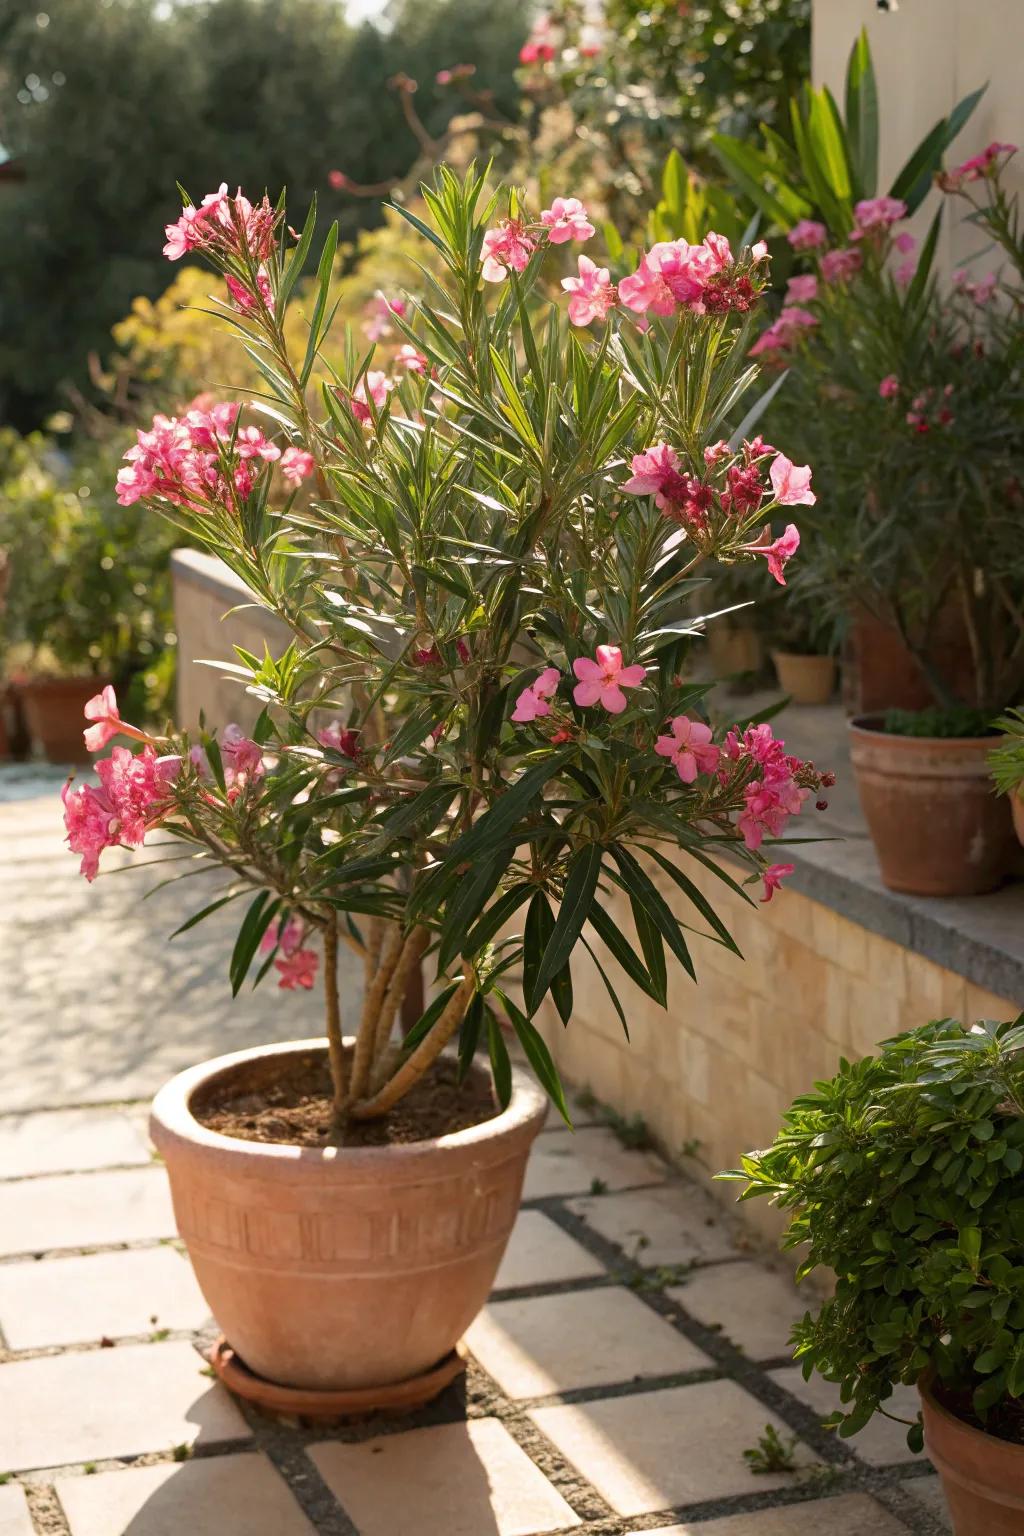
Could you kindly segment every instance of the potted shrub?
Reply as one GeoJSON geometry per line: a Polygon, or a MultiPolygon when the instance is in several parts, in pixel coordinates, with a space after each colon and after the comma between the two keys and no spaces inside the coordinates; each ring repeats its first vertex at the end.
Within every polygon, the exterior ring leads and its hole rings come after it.
{"type": "Polygon", "coordinates": [[[0,435],[0,546],[9,552],[8,598],[0,620],[6,662],[33,742],[51,762],[87,761],[80,727],[86,701],[111,683],[123,691],[151,667],[172,639],[168,562],[172,539],[161,524],[137,528],[128,509],[119,507],[108,483],[124,443],[82,441],[68,456],[40,433],[24,438],[9,430],[0,435]]]}
{"type": "Polygon", "coordinates": [[[988,760],[997,793],[1009,799],[1014,827],[1020,842],[1024,847],[1024,710],[1012,708],[993,723],[1002,734],[1002,740],[991,750],[988,760]]]}
{"type": "Polygon", "coordinates": [[[822,618],[820,604],[805,597],[797,583],[792,585],[771,605],[770,620],[773,643],[771,655],[780,687],[794,704],[811,706],[827,704],[833,695],[836,680],[835,623],[822,618]]]}
{"type": "Polygon", "coordinates": [[[949,296],[940,292],[931,271],[941,210],[918,257],[903,226],[908,204],[898,197],[860,199],[853,207],[844,244],[832,245],[823,224],[797,235],[814,270],[792,280],[798,300],[756,343],[755,352],[794,364],[772,407],[773,420],[806,450],[815,445],[828,474],[827,510],[811,513],[815,536],[804,579],[827,602],[883,617],[894,626],[931,698],[921,712],[875,710],[851,721],[851,754],[861,799],[886,885],[923,895],[958,895],[990,890],[1005,876],[1012,845],[1009,814],[989,793],[987,757],[992,745],[991,717],[1020,698],[1024,683],[1024,554],[1018,532],[1024,477],[1021,396],[1017,386],[1023,355],[1020,233],[999,179],[1012,147],[992,146],[985,156],[943,176],[949,192],[983,189],[971,217],[1001,243],[1011,262],[1008,271],[973,282],[961,274],[949,296]]]}
{"type": "Polygon", "coordinates": [[[326,301],[337,229],[326,237],[302,358],[284,340],[287,307],[313,239],[315,208],[290,255],[283,246],[284,211],[219,190],[168,228],[168,254],[197,249],[223,277],[223,310],[261,367],[267,388],[252,411],[212,401],[142,432],[118,478],[122,504],[147,503],[227,562],[295,637],[284,656],[239,654],[231,670],[266,705],[250,739],[231,726],[158,739],[123,723],[109,694],[90,706],[89,746],[97,751],[120,731],[138,739],[97,763],[100,780],[64,792],[69,842],[91,879],[108,844],[138,845],[152,827],[184,843],[185,870],[215,877],[193,922],[229,902],[242,914],[229,969],[236,993],[252,969],[286,988],[311,987],[322,972],[326,1039],[249,1051],[194,1067],[160,1091],[151,1122],[198,1279],[256,1394],[288,1389],[364,1408],[437,1391],[437,1369],[486,1297],[517,1209],[526,1155],[544,1116],[543,1093],[510,1063],[505,1030],[514,1032],[540,1084],[565,1113],[556,1073],[531,1018],[549,990],[564,1021],[572,1015],[571,957],[588,924],[634,983],[664,1003],[667,950],[692,971],[684,925],[645,872],[643,858],[671,876],[686,913],[731,948],[728,930],[685,871],[690,857],[742,891],[714,858],[726,844],[774,889],[773,840],[823,781],[759,724],[714,735],[700,704],[709,688],[681,678],[694,623],[686,614],[701,560],[765,562],[778,580],[799,539],[793,524],[773,538],[771,518],[809,499],[809,473],[755,440],[729,446],[723,436],[747,382],[751,313],[764,281],[760,250],[733,254],[719,237],[657,248],[617,285],[585,257],[554,304],[543,298],[546,248],[594,235],[581,204],[561,199],[535,218],[518,192],[486,198],[475,170],[461,182],[443,167],[414,226],[441,259],[443,276],[394,319],[406,338],[391,376],[349,345],[347,369],[311,403],[305,387],[331,320],[326,301]],[[393,1038],[393,1021],[426,960],[430,999],[404,1040],[393,1038]],[[362,1002],[338,994],[338,951],[355,951],[366,982],[362,1002]],[[637,934],[623,934],[606,916],[601,894],[616,885],[629,895],[637,934]],[[523,971],[522,1007],[508,990],[513,967],[523,971]]]}
{"type": "MultiPolygon", "coordinates": [[[[955,1020],[936,1021],[883,1043],[877,1056],[849,1064],[794,1102],[772,1147],[745,1156],[741,1168],[723,1176],[747,1183],[742,1199],[766,1195],[791,1215],[783,1246],[804,1251],[799,1277],[822,1265],[835,1273],[834,1295],[794,1328],[795,1358],[839,1386],[843,1407],[831,1417],[842,1437],[854,1435],[885,1406],[897,1382],[920,1386],[924,1445],[941,1477],[957,1536],[990,1536],[1019,1530],[1024,1498],[1024,1311],[1022,1307],[1024,1212],[1020,1176],[1024,1163],[1024,1015],[1010,1024],[986,1021],[966,1031],[955,1020]]],[[[911,1448],[922,1448],[922,1424],[908,1426],[911,1448]]]]}

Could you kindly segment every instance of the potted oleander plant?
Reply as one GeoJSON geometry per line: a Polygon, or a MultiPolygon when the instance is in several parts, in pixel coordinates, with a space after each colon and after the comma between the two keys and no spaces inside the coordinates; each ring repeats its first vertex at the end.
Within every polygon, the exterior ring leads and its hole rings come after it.
{"type": "Polygon", "coordinates": [[[897,1383],[919,1386],[922,1416],[907,1428],[911,1449],[924,1446],[940,1474],[957,1536],[992,1536],[1017,1529],[1024,1500],[1024,1282],[1024,1205],[1019,1177],[1024,1166],[1024,1020],[986,1021],[968,1029],[946,1018],[885,1041],[876,1056],[848,1064],[793,1102],[771,1147],[751,1153],[726,1177],[746,1184],[741,1200],[766,1195],[790,1216],[783,1246],[802,1251],[800,1278],[821,1266],[835,1273],[835,1293],[793,1328],[795,1355],[808,1378],[813,1370],[838,1386],[842,1405],[830,1418],[842,1437],[854,1436],[877,1413],[884,1413],[897,1383]]]}
{"type": "Polygon", "coordinates": [[[1019,841],[1024,847],[1024,710],[1011,708],[994,722],[994,726],[1001,734],[1001,738],[990,752],[988,760],[997,793],[1009,800],[1014,827],[1019,841]]]}
{"type": "Polygon", "coordinates": [[[182,844],[183,874],[208,888],[189,926],[231,903],[241,917],[229,969],[234,991],[269,976],[285,989],[323,988],[325,1039],[245,1051],[191,1068],[157,1095],[152,1123],[196,1274],[227,1340],[215,1362],[240,1391],[294,1411],[394,1406],[430,1396],[457,1366],[452,1347],[486,1297],[517,1211],[525,1162],[550,1096],[563,1114],[566,1101],[535,1017],[545,998],[567,1024],[573,1011],[572,954],[583,944],[664,1004],[669,954],[691,973],[688,925],[733,948],[727,927],[686,871],[691,860],[746,895],[718,858],[727,849],[771,892],[787,868],[772,861],[787,822],[828,778],[791,755],[763,721],[712,724],[704,704],[710,685],[688,681],[693,597],[702,561],[747,562],[779,583],[800,539],[790,509],[810,503],[810,472],[754,438],[727,439],[755,373],[747,358],[765,267],[763,249],[733,251],[721,236],[656,245],[619,281],[584,252],[559,285],[548,285],[548,251],[594,238],[585,207],[569,196],[533,213],[520,191],[485,192],[484,177],[441,170],[423,193],[427,219],[406,213],[440,275],[390,308],[403,342],[390,373],[350,342],[343,373],[323,363],[336,227],[323,246],[301,355],[293,355],[284,322],[315,233],[315,207],[290,250],[284,209],[219,188],[168,227],[167,256],[202,256],[218,274],[215,298],[266,381],[250,405],[208,399],[139,433],[118,478],[119,499],[142,519],[161,514],[226,563],[294,636],[284,655],[238,653],[227,669],[265,705],[250,737],[228,722],[159,737],[123,720],[110,689],[88,702],[86,744],[97,753],[118,736],[128,740],[96,763],[99,780],[65,790],[67,837],[90,880],[110,845],[139,846],[151,831],[182,844]],[[428,1000],[403,1039],[395,1023],[425,964],[428,1000]],[[611,922],[602,897],[616,887],[628,895],[636,932],[611,922]],[[339,984],[339,954],[353,953],[363,995],[339,984]],[[517,1036],[536,1082],[510,1063],[507,1034],[517,1036]],[[306,386],[317,366],[327,375],[316,400],[306,386]],[[666,901],[651,875],[668,878],[677,900],[666,901]]]}

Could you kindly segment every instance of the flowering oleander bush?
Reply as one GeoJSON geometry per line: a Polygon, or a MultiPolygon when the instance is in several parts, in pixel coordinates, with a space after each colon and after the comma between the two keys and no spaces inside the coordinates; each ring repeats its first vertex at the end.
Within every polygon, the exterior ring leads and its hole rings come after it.
{"type": "Polygon", "coordinates": [[[1013,146],[997,145],[938,179],[950,196],[970,196],[973,222],[1001,245],[1009,261],[974,276],[955,271],[949,292],[934,279],[932,264],[943,207],[921,248],[905,228],[907,204],[891,195],[857,201],[849,229],[838,244],[823,223],[803,220],[788,233],[803,269],[791,279],[784,306],[751,349],[763,362],[790,370],[766,420],[802,455],[811,453],[826,493],[801,585],[833,612],[860,604],[897,628],[922,667],[937,704],[994,713],[1019,699],[1024,688],[1024,553],[1019,534],[1024,488],[1021,379],[1024,354],[1022,248],[1015,207],[1003,188],[1002,173],[1013,146]],[[963,640],[952,652],[935,645],[935,634],[952,626],[963,640]]]}
{"type": "Polygon", "coordinates": [[[831,778],[789,754],[764,721],[713,723],[686,659],[701,624],[690,616],[702,561],[753,562],[780,583],[800,540],[789,509],[813,504],[809,472],[758,438],[727,440],[757,369],[747,360],[765,274],[761,249],[733,251],[721,237],[655,245],[622,280],[577,261],[589,312],[567,313],[583,290],[567,281],[544,292],[549,247],[593,240],[586,208],[564,197],[535,215],[516,190],[487,197],[475,171],[461,181],[444,168],[424,195],[428,219],[407,215],[442,269],[418,298],[392,295],[382,320],[404,339],[388,370],[351,338],[343,369],[329,375],[314,406],[307,388],[332,319],[328,303],[337,229],[327,235],[303,355],[287,343],[285,316],[315,229],[315,208],[289,252],[284,210],[219,189],[167,227],[167,255],[199,251],[218,274],[220,309],[259,367],[264,384],[249,405],[207,399],[140,432],[117,479],[119,500],[145,518],[157,511],[223,559],[294,635],[283,656],[238,654],[229,669],[265,706],[250,738],[231,724],[163,740],[125,724],[109,689],[87,707],[91,750],[125,737],[98,766],[100,782],[65,790],[67,837],[89,880],[112,845],[139,846],[155,829],[185,842],[189,877],[223,879],[192,922],[225,903],[247,902],[229,968],[236,993],[254,963],[287,988],[313,986],[321,951],[337,1123],[383,1114],[421,1077],[456,1033],[464,1069],[486,1039],[499,1093],[507,1099],[511,1075],[498,1012],[510,1020],[538,1074],[561,1105],[557,1076],[531,1018],[549,991],[564,1021],[572,1011],[571,957],[589,927],[636,986],[666,1003],[666,946],[692,975],[689,924],[734,949],[726,926],[686,871],[691,859],[746,895],[717,857],[729,849],[771,895],[790,866],[774,862],[774,843],[831,778]],[[341,942],[363,957],[366,988],[350,1057],[342,1051],[336,963],[341,942]],[[436,995],[400,1048],[390,1042],[398,1005],[425,955],[437,976],[436,995]],[[629,937],[607,916],[601,896],[616,887],[627,895],[636,929],[629,937]],[[675,885],[685,917],[670,907],[647,871],[652,865],[675,885]],[[522,966],[525,1011],[506,993],[506,973],[522,966]]]}

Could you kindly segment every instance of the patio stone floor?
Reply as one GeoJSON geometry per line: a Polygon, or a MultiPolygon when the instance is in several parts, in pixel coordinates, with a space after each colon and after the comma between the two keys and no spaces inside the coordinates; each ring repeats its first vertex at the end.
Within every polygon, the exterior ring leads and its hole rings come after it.
{"type": "Polygon", "coordinates": [[[61,852],[51,789],[0,806],[5,885],[0,898],[0,963],[5,967],[5,1067],[0,1088],[0,1536],[503,1536],[898,1536],[948,1533],[929,1463],[908,1453],[901,1427],[879,1419],[854,1441],[840,1441],[820,1427],[834,1400],[827,1384],[803,1382],[785,1347],[790,1324],[803,1308],[787,1276],[734,1231],[728,1212],[650,1152],[627,1150],[591,1107],[574,1135],[552,1124],[536,1142],[520,1216],[490,1304],[468,1333],[468,1373],[426,1409],[406,1419],[314,1428],[280,1423],[230,1399],[201,1356],[214,1331],[175,1235],[164,1172],[145,1140],[146,1097],[172,1069],[247,1041],[313,1032],[312,1019],[270,990],[229,1012],[219,931],[213,929],[175,965],[162,942],[176,898],[141,906],[129,876],[107,882],[98,909],[61,852]],[[743,1456],[772,1425],[791,1449],[792,1469],[755,1474],[743,1456]]]}

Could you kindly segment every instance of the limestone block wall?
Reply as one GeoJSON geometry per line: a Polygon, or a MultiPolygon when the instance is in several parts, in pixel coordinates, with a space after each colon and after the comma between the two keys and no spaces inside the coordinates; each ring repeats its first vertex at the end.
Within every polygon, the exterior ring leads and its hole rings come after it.
{"type": "MultiPolygon", "coordinates": [[[[678,1158],[684,1145],[698,1141],[698,1155],[685,1166],[710,1184],[712,1173],[736,1165],[742,1153],[771,1141],[792,1098],[835,1071],[841,1056],[859,1059],[890,1035],[935,1018],[1013,1018],[1024,1000],[998,997],[927,958],[878,935],[795,890],[782,890],[769,904],[750,907],[711,874],[691,861],[686,870],[726,922],[745,958],[740,959],[716,942],[695,936],[691,945],[698,985],[671,959],[669,1009],[663,1012],[626,977],[596,936],[588,935],[622,1002],[632,1037],[628,1043],[597,970],[585,951],[573,960],[574,1016],[566,1029],[547,1001],[538,1021],[563,1076],[626,1115],[641,1114],[668,1155],[678,1158]]],[[[742,1217],[763,1237],[775,1238],[783,1224],[765,1200],[742,1205],[742,1217]]],[[[647,872],[677,915],[701,929],[702,921],[664,874],[648,864],[647,872]]],[[[631,935],[632,923],[625,895],[607,897],[610,914],[631,935]]],[[[736,1185],[711,1184],[713,1192],[727,1204],[736,1200],[736,1185]]]]}

